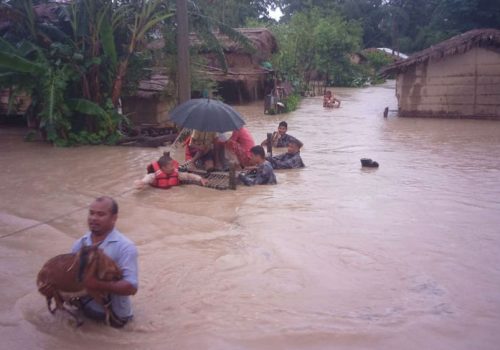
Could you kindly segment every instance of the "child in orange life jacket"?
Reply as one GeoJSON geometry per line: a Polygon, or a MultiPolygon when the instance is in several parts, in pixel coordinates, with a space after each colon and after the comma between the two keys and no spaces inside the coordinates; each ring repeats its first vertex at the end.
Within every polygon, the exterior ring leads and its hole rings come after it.
{"type": "Polygon", "coordinates": [[[135,181],[135,186],[138,190],[144,188],[146,184],[163,189],[167,189],[171,187],[180,185],[183,182],[193,182],[198,183],[203,186],[207,185],[207,180],[198,175],[190,173],[182,172],[177,171],[179,166],[178,162],[171,158],[169,152],[164,152],[163,156],[157,161],[152,162],[147,168],[148,175],[146,175],[140,180],[135,181]]]}

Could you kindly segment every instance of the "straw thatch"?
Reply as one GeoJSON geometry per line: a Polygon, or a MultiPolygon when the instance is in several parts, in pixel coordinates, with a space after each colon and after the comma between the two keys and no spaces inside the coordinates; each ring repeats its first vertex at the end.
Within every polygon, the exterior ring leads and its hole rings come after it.
{"type": "Polygon", "coordinates": [[[453,37],[447,40],[412,55],[407,59],[394,63],[381,70],[381,74],[385,75],[389,75],[394,73],[398,74],[406,71],[411,67],[424,62],[439,60],[449,56],[461,54],[465,53],[473,48],[478,47],[499,51],[500,49],[500,30],[494,29],[476,29],[453,37]]]}
{"type": "MultiPolygon", "coordinates": [[[[256,50],[259,54],[268,57],[272,54],[277,52],[278,48],[276,39],[268,29],[264,28],[237,28],[235,29],[249,39],[256,50]]],[[[233,53],[245,51],[243,46],[222,33],[216,32],[214,34],[226,53],[233,53]]],[[[192,46],[198,46],[202,48],[203,46],[201,41],[195,33],[190,33],[190,42],[192,46]]]]}

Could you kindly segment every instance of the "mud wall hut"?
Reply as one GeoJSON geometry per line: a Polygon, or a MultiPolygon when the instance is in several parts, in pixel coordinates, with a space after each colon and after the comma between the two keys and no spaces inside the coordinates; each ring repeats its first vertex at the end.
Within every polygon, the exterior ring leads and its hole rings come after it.
{"type": "Polygon", "coordinates": [[[156,125],[165,125],[169,124],[168,112],[175,104],[176,100],[168,96],[167,92],[169,80],[167,74],[157,67],[148,79],[140,80],[137,89],[133,95],[122,98],[122,108],[123,112],[130,120],[135,125],[147,124],[156,125]]]}
{"type": "Polygon", "coordinates": [[[500,119],[500,30],[490,29],[478,29],[461,34],[415,54],[411,55],[408,59],[396,62],[382,70],[382,75],[396,74],[396,93],[399,109],[399,116],[406,117],[472,118],[477,119],[500,119]]]}
{"type": "MultiPolygon", "coordinates": [[[[216,53],[200,48],[200,52],[206,63],[198,67],[200,71],[218,83],[219,93],[226,102],[235,103],[249,102],[261,99],[268,93],[272,86],[268,87],[266,83],[273,71],[262,66],[262,63],[270,59],[271,55],[277,51],[277,43],[275,38],[269,30],[265,28],[239,28],[235,29],[248,38],[255,48],[254,52],[249,52],[240,44],[221,33],[215,33],[216,37],[222,45],[225,55],[228,68],[226,72],[221,66],[217,57],[216,53]]],[[[192,47],[202,44],[195,34],[190,34],[190,39],[192,47]]]]}

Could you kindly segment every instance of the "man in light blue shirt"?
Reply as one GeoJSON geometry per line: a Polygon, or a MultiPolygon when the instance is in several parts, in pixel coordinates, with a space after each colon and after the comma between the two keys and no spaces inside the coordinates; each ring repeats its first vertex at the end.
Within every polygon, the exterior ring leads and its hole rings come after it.
{"type": "MultiPolygon", "coordinates": [[[[114,228],[118,215],[118,206],[115,200],[110,197],[104,196],[98,198],[90,205],[88,219],[89,232],[75,242],[72,248],[74,254],[83,246],[99,244],[99,248],[118,264],[122,272],[123,278],[118,281],[101,281],[92,276],[83,281],[86,288],[105,292],[111,294],[111,307],[113,314],[111,325],[117,327],[123,327],[133,316],[131,305],[130,296],[136,294],[138,287],[138,278],[137,249],[134,243],[114,228]]],[[[81,303],[82,310],[87,317],[104,321],[105,315],[103,307],[90,298],[82,298],[81,303]]]]}

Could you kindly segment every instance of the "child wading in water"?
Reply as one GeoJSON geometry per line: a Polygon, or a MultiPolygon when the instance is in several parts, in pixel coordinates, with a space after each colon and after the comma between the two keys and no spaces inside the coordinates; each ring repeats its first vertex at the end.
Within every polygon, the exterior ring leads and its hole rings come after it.
{"type": "Polygon", "coordinates": [[[141,180],[137,180],[133,183],[137,189],[142,189],[148,184],[154,187],[165,189],[185,183],[191,183],[189,182],[197,183],[203,186],[207,185],[207,180],[198,175],[184,172],[179,172],[179,166],[178,162],[171,158],[169,152],[164,152],[162,157],[148,165],[147,170],[147,174],[141,180]]]}

